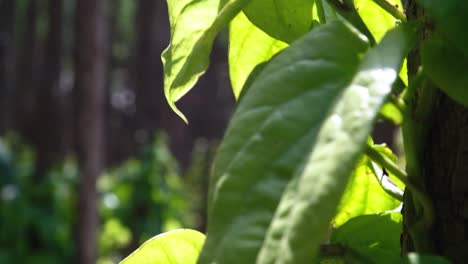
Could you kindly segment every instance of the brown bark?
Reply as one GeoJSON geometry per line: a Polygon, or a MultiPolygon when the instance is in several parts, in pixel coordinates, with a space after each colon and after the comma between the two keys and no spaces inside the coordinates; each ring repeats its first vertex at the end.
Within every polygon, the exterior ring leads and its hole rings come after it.
{"type": "Polygon", "coordinates": [[[103,168],[104,117],[106,101],[107,58],[108,38],[107,12],[108,4],[106,0],[79,0],[76,7],[77,25],[76,38],[76,81],[75,86],[77,98],[77,120],[78,124],[77,141],[80,175],[78,210],[78,263],[85,264],[96,263],[97,235],[97,228],[98,222],[96,181],[103,168]]]}
{"type": "MultiPolygon", "coordinates": [[[[435,221],[430,231],[429,237],[432,241],[433,248],[431,253],[442,255],[448,258],[454,263],[466,263],[468,256],[468,199],[468,109],[456,103],[441,92],[436,91],[432,98],[433,105],[425,124],[428,132],[424,140],[421,160],[422,168],[421,172],[424,183],[423,187],[432,201],[434,206],[435,221]]],[[[408,69],[411,80],[420,65],[419,44],[411,53],[408,59],[408,69]]],[[[415,0],[407,1],[406,13],[409,19],[421,19],[424,15],[423,10],[417,5],[415,0]]],[[[405,225],[412,221],[412,210],[406,210],[404,217],[405,225]]],[[[410,251],[414,250],[411,240],[403,244],[403,251],[410,251]]],[[[409,199],[407,199],[404,206],[412,207],[407,204],[409,199]]],[[[426,28],[425,36],[431,30],[426,28]]],[[[404,234],[403,239],[409,235],[404,234]]],[[[423,100],[418,97],[418,101],[423,100]]]]}

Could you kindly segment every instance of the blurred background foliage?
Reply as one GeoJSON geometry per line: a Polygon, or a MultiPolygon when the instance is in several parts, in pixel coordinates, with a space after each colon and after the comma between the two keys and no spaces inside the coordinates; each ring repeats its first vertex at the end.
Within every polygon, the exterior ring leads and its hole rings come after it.
{"type": "MultiPolygon", "coordinates": [[[[146,146],[141,160],[130,158],[117,167],[108,169],[99,179],[97,186],[99,199],[100,230],[98,240],[99,264],[116,263],[144,241],[158,233],[183,227],[200,228],[204,187],[203,179],[206,171],[206,160],[211,154],[204,139],[195,143],[194,158],[185,176],[181,175],[180,167],[168,148],[167,137],[164,133],[158,133],[153,143],[146,146]]],[[[76,162],[73,158],[68,158],[49,171],[47,181],[37,186],[33,180],[35,152],[16,136],[11,134],[4,137],[0,142],[0,169],[2,173],[0,180],[0,263],[59,263],[74,262],[75,246],[76,205],[77,197],[76,188],[79,175],[76,162]],[[46,197],[43,204],[37,205],[36,196],[46,197]]]]}
{"type": "Polygon", "coordinates": [[[226,34],[216,41],[211,59],[211,67],[194,90],[178,103],[192,123],[188,126],[171,111],[163,96],[163,73],[160,55],[170,42],[166,0],[0,0],[0,263],[117,263],[150,237],[165,231],[183,227],[204,231],[209,164],[234,106],[227,71],[227,47],[226,34]],[[95,65],[105,65],[102,72],[95,71],[95,65]],[[96,225],[89,219],[98,218],[96,225]]]}

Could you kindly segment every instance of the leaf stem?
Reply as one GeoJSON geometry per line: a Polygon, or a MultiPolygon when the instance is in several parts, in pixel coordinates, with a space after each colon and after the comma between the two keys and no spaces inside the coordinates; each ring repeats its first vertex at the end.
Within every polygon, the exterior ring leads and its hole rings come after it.
{"type": "Polygon", "coordinates": [[[380,168],[375,162],[371,161],[370,160],[369,164],[372,171],[382,189],[388,194],[402,203],[403,199],[404,192],[396,186],[396,185],[386,174],[384,170],[380,169],[380,168]]]}
{"type": "Polygon", "coordinates": [[[325,24],[326,23],[326,19],[325,12],[323,4],[323,0],[318,0],[314,3],[316,4],[317,12],[318,17],[321,24],[325,24]]]}
{"type": "Polygon", "coordinates": [[[373,0],[376,4],[387,12],[395,18],[404,22],[406,22],[406,17],[404,13],[400,11],[397,7],[393,5],[386,0],[373,0]]]}
{"type": "Polygon", "coordinates": [[[409,182],[406,172],[402,170],[391,160],[380,153],[371,146],[367,145],[365,153],[370,159],[389,171],[405,184],[408,189],[412,192],[415,197],[419,202],[423,208],[424,214],[422,219],[421,224],[427,227],[432,226],[434,219],[434,211],[432,203],[430,199],[416,186],[409,182]]]}

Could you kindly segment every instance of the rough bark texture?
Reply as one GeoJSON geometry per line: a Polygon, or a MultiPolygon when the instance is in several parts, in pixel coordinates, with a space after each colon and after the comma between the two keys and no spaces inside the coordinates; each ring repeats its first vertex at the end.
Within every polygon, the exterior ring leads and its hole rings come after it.
{"type": "Polygon", "coordinates": [[[78,125],[77,137],[79,165],[81,174],[79,187],[78,216],[78,263],[83,264],[96,263],[96,245],[98,218],[97,205],[96,181],[103,168],[104,115],[106,102],[107,66],[108,45],[107,4],[107,0],[79,0],[76,5],[77,18],[76,82],[78,125]]]}
{"type": "Polygon", "coordinates": [[[423,176],[425,177],[427,190],[434,203],[436,218],[432,236],[437,253],[448,257],[455,263],[465,263],[468,258],[468,138],[468,109],[456,103],[440,92],[438,92],[435,98],[431,123],[425,151],[423,176]]]}
{"type": "MultiPolygon", "coordinates": [[[[425,141],[421,159],[422,168],[421,172],[424,180],[424,188],[434,204],[435,222],[430,232],[430,236],[434,248],[432,253],[445,256],[455,263],[465,263],[468,258],[468,156],[468,109],[456,103],[441,92],[437,91],[433,97],[433,105],[426,124],[428,131],[425,141]]],[[[419,44],[410,54],[408,61],[408,70],[410,77],[414,76],[420,64],[419,44]]],[[[424,16],[422,9],[418,7],[415,0],[408,0],[406,6],[406,11],[408,19],[418,19],[424,16]]],[[[404,238],[408,236],[403,233],[403,252],[413,251],[412,242],[404,238]]],[[[411,210],[406,210],[405,223],[411,221],[411,210]]],[[[426,28],[425,36],[431,28],[426,28]]]]}

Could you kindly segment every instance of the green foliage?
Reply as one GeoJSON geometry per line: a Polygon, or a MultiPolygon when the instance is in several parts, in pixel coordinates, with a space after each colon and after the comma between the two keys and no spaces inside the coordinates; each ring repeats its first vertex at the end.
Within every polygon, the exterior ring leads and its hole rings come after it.
{"type": "MultiPolygon", "coordinates": [[[[399,237],[402,227],[400,214],[389,210],[397,208],[403,196],[401,189],[410,189],[420,213],[423,229],[411,235],[415,242],[424,238],[431,225],[431,202],[416,183],[417,144],[414,137],[405,138],[408,159],[409,176],[397,166],[397,158],[385,147],[366,142],[379,116],[396,124],[403,124],[407,129],[416,127],[411,118],[416,95],[414,83],[408,84],[405,61],[409,52],[428,30],[420,30],[421,22],[406,22],[401,1],[366,0],[290,1],[219,1],[199,1],[183,10],[170,8],[173,37],[171,44],[175,47],[190,47],[174,51],[180,60],[174,60],[188,65],[174,67],[166,60],[166,95],[171,105],[191,87],[207,65],[205,61],[215,34],[230,21],[229,58],[231,79],[238,104],[214,161],[208,203],[208,232],[198,263],[272,263],[281,264],[337,261],[347,263],[412,263],[438,261],[435,257],[412,255],[399,258],[399,237]],[[212,10],[197,26],[196,32],[189,25],[184,32],[180,26],[194,16],[190,11],[212,10]],[[328,242],[342,244],[345,254],[325,257],[320,247],[328,242]],[[331,241],[326,240],[331,233],[331,241]]],[[[468,96],[465,91],[466,81],[463,72],[468,66],[465,61],[467,38],[461,31],[466,27],[462,14],[467,5],[455,0],[446,1],[420,0],[441,38],[439,43],[432,38],[423,41],[423,71],[450,96],[466,105],[468,96]]]]}
{"type": "MultiPolygon", "coordinates": [[[[77,200],[77,181],[79,173],[76,164],[73,160],[68,160],[51,171],[43,183],[38,184],[34,178],[34,153],[15,136],[10,136],[0,142],[0,263],[61,263],[72,262],[75,258],[75,238],[74,233],[77,216],[76,204],[77,200]]],[[[177,164],[167,148],[165,136],[158,135],[153,145],[148,146],[141,160],[129,160],[121,166],[106,173],[98,180],[100,222],[98,241],[99,263],[115,263],[115,259],[121,259],[130,246],[133,240],[143,241],[158,233],[192,224],[186,213],[188,207],[185,195],[186,191],[178,173],[177,164]]]]}
{"type": "Polygon", "coordinates": [[[424,71],[434,83],[449,96],[463,105],[468,106],[468,76],[466,73],[466,69],[468,69],[468,61],[463,53],[452,45],[439,38],[433,37],[425,42],[422,51],[422,59],[424,67],[424,71]]]}
{"type": "Polygon", "coordinates": [[[309,31],[312,25],[312,9],[314,1],[306,0],[277,0],[273,1],[269,0],[252,0],[248,6],[243,10],[250,21],[263,31],[274,38],[285,42],[290,43],[297,39],[309,31]]]}
{"type": "Polygon", "coordinates": [[[161,264],[195,264],[200,250],[203,244],[205,236],[201,233],[197,231],[186,229],[172,231],[162,234],[156,236],[147,241],[138,249],[121,262],[119,263],[126,264],[156,263],[161,264]]]}
{"type": "Polygon", "coordinates": [[[170,0],[168,3],[169,14],[171,29],[171,45],[163,52],[162,57],[164,65],[165,93],[168,102],[171,107],[183,120],[187,122],[186,118],[176,107],[175,102],[190,90],[197,80],[200,75],[205,71],[209,63],[209,56],[213,42],[216,36],[241,10],[249,1],[247,0],[232,0],[228,1],[214,0],[207,1],[187,0],[170,0]]]}

